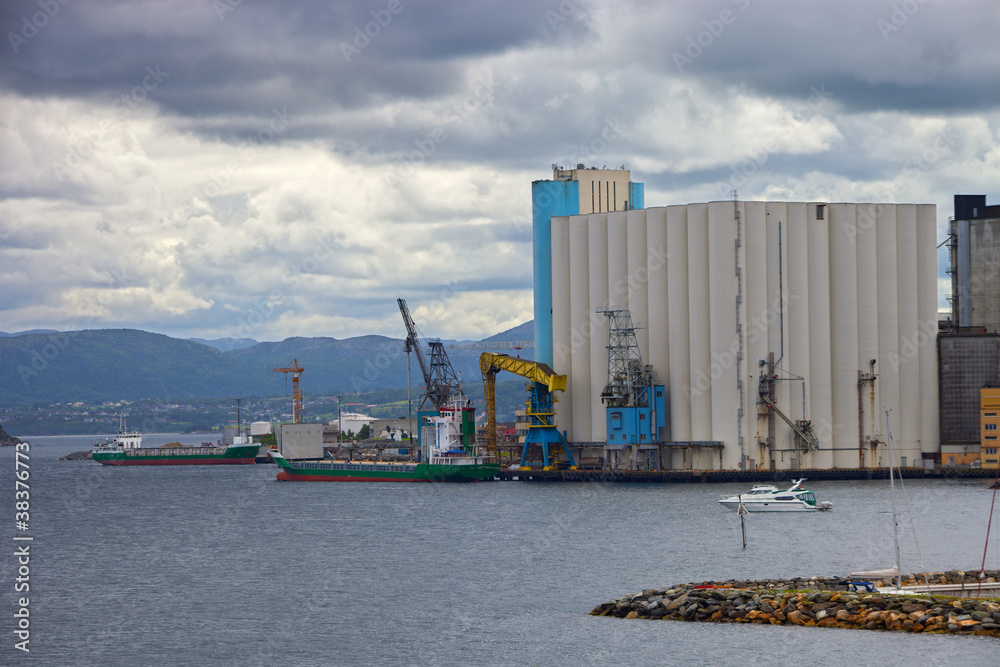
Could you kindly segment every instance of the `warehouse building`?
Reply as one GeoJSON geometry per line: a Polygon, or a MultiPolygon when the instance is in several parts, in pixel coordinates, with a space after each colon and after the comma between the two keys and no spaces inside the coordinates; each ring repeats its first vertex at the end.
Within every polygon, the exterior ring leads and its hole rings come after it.
{"type": "MultiPolygon", "coordinates": [[[[609,325],[601,310],[621,307],[631,312],[642,357],[666,392],[664,425],[659,434],[660,466],[677,469],[771,469],[880,467],[888,465],[886,437],[891,428],[896,465],[918,465],[939,455],[937,350],[936,206],[927,204],[719,201],[644,209],[631,207],[579,215],[556,215],[536,228],[536,356],[568,376],[568,388],[557,404],[557,422],[570,441],[582,445],[606,442],[606,412],[599,396],[608,379],[609,325]],[[550,276],[549,281],[538,281],[539,254],[550,276]]],[[[536,204],[539,189],[554,181],[535,182],[536,204]]]]}

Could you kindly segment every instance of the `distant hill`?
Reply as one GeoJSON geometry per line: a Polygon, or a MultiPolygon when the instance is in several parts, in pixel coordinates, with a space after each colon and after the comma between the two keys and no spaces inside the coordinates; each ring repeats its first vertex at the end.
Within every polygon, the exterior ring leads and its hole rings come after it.
{"type": "Polygon", "coordinates": [[[0,332],[0,337],[11,337],[30,334],[51,333],[55,333],[57,330],[43,329],[34,329],[20,332],[10,333],[4,332],[0,332]]]}
{"type": "Polygon", "coordinates": [[[522,324],[495,335],[483,339],[482,342],[505,341],[528,341],[533,340],[534,332],[533,321],[529,321],[522,324]]]}
{"type": "Polygon", "coordinates": [[[238,395],[252,380],[254,369],[210,347],[201,344],[137,330],[88,330],[62,333],[32,334],[0,338],[0,402],[20,403],[82,401],[93,403],[107,400],[238,395]]]}
{"type": "Polygon", "coordinates": [[[186,340],[188,340],[209,346],[224,352],[245,348],[257,344],[258,341],[247,338],[233,338],[212,339],[191,338],[186,340]]]}
{"type": "MultiPolygon", "coordinates": [[[[332,338],[290,338],[280,342],[264,342],[224,351],[215,346],[221,341],[184,340],[132,329],[37,333],[0,337],[0,403],[66,402],[81,401],[92,403],[106,401],[204,397],[259,396],[288,396],[291,392],[291,374],[272,371],[290,366],[295,359],[305,369],[300,378],[300,389],[308,397],[406,386],[407,364],[404,340],[378,336],[364,336],[340,340],[332,338]]],[[[479,385],[482,379],[477,365],[481,350],[451,349],[448,341],[443,341],[453,365],[466,384],[479,385]]],[[[525,334],[525,324],[491,338],[506,340],[531,339],[525,334]]],[[[410,360],[411,381],[415,392],[424,383],[415,357],[410,360]]],[[[244,342],[248,339],[220,339],[244,342]]]]}

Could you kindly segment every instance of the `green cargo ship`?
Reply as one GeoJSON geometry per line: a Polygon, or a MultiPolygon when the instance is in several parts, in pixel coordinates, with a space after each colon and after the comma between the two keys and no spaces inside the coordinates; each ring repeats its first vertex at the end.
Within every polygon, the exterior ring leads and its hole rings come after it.
{"type": "Polygon", "coordinates": [[[168,447],[146,448],[141,447],[141,434],[123,428],[114,438],[106,442],[97,444],[92,451],[92,459],[104,465],[122,466],[127,465],[207,465],[230,464],[253,464],[260,448],[260,444],[248,443],[241,435],[234,444],[227,446],[189,447],[168,447]]]}
{"type": "Polygon", "coordinates": [[[328,460],[290,461],[275,451],[270,455],[280,468],[276,478],[280,481],[312,481],[427,482],[468,482],[489,479],[499,473],[500,465],[492,457],[479,455],[474,441],[475,429],[473,408],[457,405],[440,409],[438,416],[427,417],[421,435],[422,445],[420,462],[359,462],[328,460]]]}

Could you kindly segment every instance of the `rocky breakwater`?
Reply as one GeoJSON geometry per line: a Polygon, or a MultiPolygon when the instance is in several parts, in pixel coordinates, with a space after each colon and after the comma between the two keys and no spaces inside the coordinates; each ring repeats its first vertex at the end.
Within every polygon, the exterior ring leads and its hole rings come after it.
{"type": "Polygon", "coordinates": [[[590,615],[640,619],[812,626],[913,632],[966,634],[1000,637],[1000,601],[988,599],[876,594],[832,589],[846,584],[846,580],[816,578],[807,580],[780,580],[760,582],[705,582],[701,584],[684,584],[665,589],[653,589],[598,605],[590,615]]]}

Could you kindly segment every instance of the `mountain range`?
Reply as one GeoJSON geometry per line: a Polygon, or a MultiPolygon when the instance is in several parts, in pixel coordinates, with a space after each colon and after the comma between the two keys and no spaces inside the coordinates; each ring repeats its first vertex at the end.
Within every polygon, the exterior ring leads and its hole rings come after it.
{"type": "MultiPolygon", "coordinates": [[[[37,331],[8,334],[0,332],[0,403],[85,402],[206,397],[257,396],[286,396],[291,394],[291,373],[274,372],[275,368],[291,367],[295,360],[304,370],[299,378],[302,393],[315,396],[407,387],[407,359],[404,340],[373,335],[345,339],[296,337],[277,342],[258,342],[248,339],[180,339],[133,329],[105,329],[63,332],[37,331]]],[[[478,357],[483,350],[449,347],[470,342],[443,341],[456,372],[467,381],[479,382],[478,357]]],[[[482,340],[483,342],[533,339],[532,321],[482,340]]],[[[413,388],[423,385],[419,364],[412,358],[410,368],[413,388]]]]}

